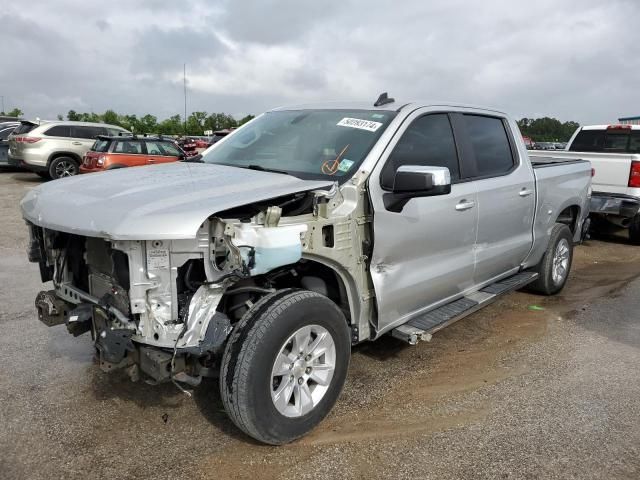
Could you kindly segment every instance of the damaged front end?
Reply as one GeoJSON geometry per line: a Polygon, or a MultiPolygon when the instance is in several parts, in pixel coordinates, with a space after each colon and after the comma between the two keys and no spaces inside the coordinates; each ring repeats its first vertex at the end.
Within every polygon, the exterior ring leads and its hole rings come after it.
{"type": "Polygon", "coordinates": [[[30,233],[29,260],[39,263],[42,282],[53,281],[53,290],[39,292],[35,302],[39,319],[48,326],[65,324],[70,333],[77,336],[89,332],[95,342],[96,356],[103,371],[126,368],[132,379],[143,378],[152,384],[172,380],[197,386],[203,376],[217,376],[222,351],[233,326],[259,297],[284,286],[313,284],[321,291],[327,291],[328,286],[314,276],[304,277],[304,270],[288,268],[301,260],[310,224],[317,218],[318,198],[323,196],[313,192],[305,192],[274,202],[237,209],[207,219],[200,227],[194,239],[166,240],[117,240],[79,235],[47,229],[28,222],[30,233]],[[281,223],[283,208],[291,217],[281,223]]]}

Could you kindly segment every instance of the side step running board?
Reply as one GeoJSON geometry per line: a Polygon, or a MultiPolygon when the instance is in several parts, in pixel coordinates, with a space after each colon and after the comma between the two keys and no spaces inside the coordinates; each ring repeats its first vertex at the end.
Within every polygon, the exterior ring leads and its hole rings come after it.
{"type": "Polygon", "coordinates": [[[539,276],[536,272],[522,272],[489,285],[480,290],[421,315],[396,328],[391,331],[392,336],[414,345],[420,340],[425,341],[431,340],[432,334],[488,305],[504,294],[523,287],[532,282],[539,276]]]}

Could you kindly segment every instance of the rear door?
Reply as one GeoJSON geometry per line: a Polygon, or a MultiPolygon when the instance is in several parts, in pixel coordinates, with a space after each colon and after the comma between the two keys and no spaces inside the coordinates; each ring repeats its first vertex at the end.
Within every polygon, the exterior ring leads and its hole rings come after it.
{"type": "Polygon", "coordinates": [[[181,152],[172,144],[170,142],[157,140],[145,140],[148,158],[146,163],[150,164],[174,162],[178,160],[181,152]]]}
{"type": "Polygon", "coordinates": [[[465,163],[470,164],[472,169],[470,177],[477,191],[478,207],[478,226],[475,250],[475,284],[483,284],[501,275],[518,268],[527,255],[532,245],[533,237],[532,229],[535,206],[535,182],[532,167],[528,161],[521,159],[512,132],[506,119],[485,115],[459,113],[454,115],[454,124],[457,138],[463,139],[464,147],[465,163]]]}
{"type": "Polygon", "coordinates": [[[474,183],[462,180],[461,167],[448,112],[429,113],[421,108],[408,117],[374,170],[369,180],[370,196],[373,207],[374,245],[370,268],[375,290],[378,312],[378,331],[385,330],[402,323],[410,317],[460,295],[473,284],[474,254],[478,218],[477,197],[474,183]],[[382,199],[391,189],[396,170],[403,165],[449,167],[452,179],[451,193],[444,195],[410,199],[399,212],[387,210],[382,199]]]}

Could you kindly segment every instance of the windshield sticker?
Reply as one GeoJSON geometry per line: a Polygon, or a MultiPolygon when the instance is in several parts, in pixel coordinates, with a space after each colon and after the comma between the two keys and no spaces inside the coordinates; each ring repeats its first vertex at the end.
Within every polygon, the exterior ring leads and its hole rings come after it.
{"type": "Polygon", "coordinates": [[[346,172],[353,166],[354,162],[354,161],[347,159],[343,159],[340,163],[337,169],[341,172],[346,172]]]}
{"type": "Polygon", "coordinates": [[[383,124],[378,122],[354,118],[350,118],[346,117],[341,120],[336,124],[339,126],[354,128],[360,129],[368,131],[373,132],[377,131],[383,124]]]}

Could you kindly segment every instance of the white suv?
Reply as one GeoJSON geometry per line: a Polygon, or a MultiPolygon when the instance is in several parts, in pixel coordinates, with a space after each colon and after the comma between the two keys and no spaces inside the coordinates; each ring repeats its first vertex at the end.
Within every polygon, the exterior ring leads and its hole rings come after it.
{"type": "Polygon", "coordinates": [[[112,125],[86,122],[59,121],[35,123],[28,121],[23,121],[9,137],[9,164],[22,167],[32,171],[43,177],[57,178],[79,174],[79,169],[83,156],[89,151],[98,135],[117,135],[130,132],[120,127],[112,125]]]}

